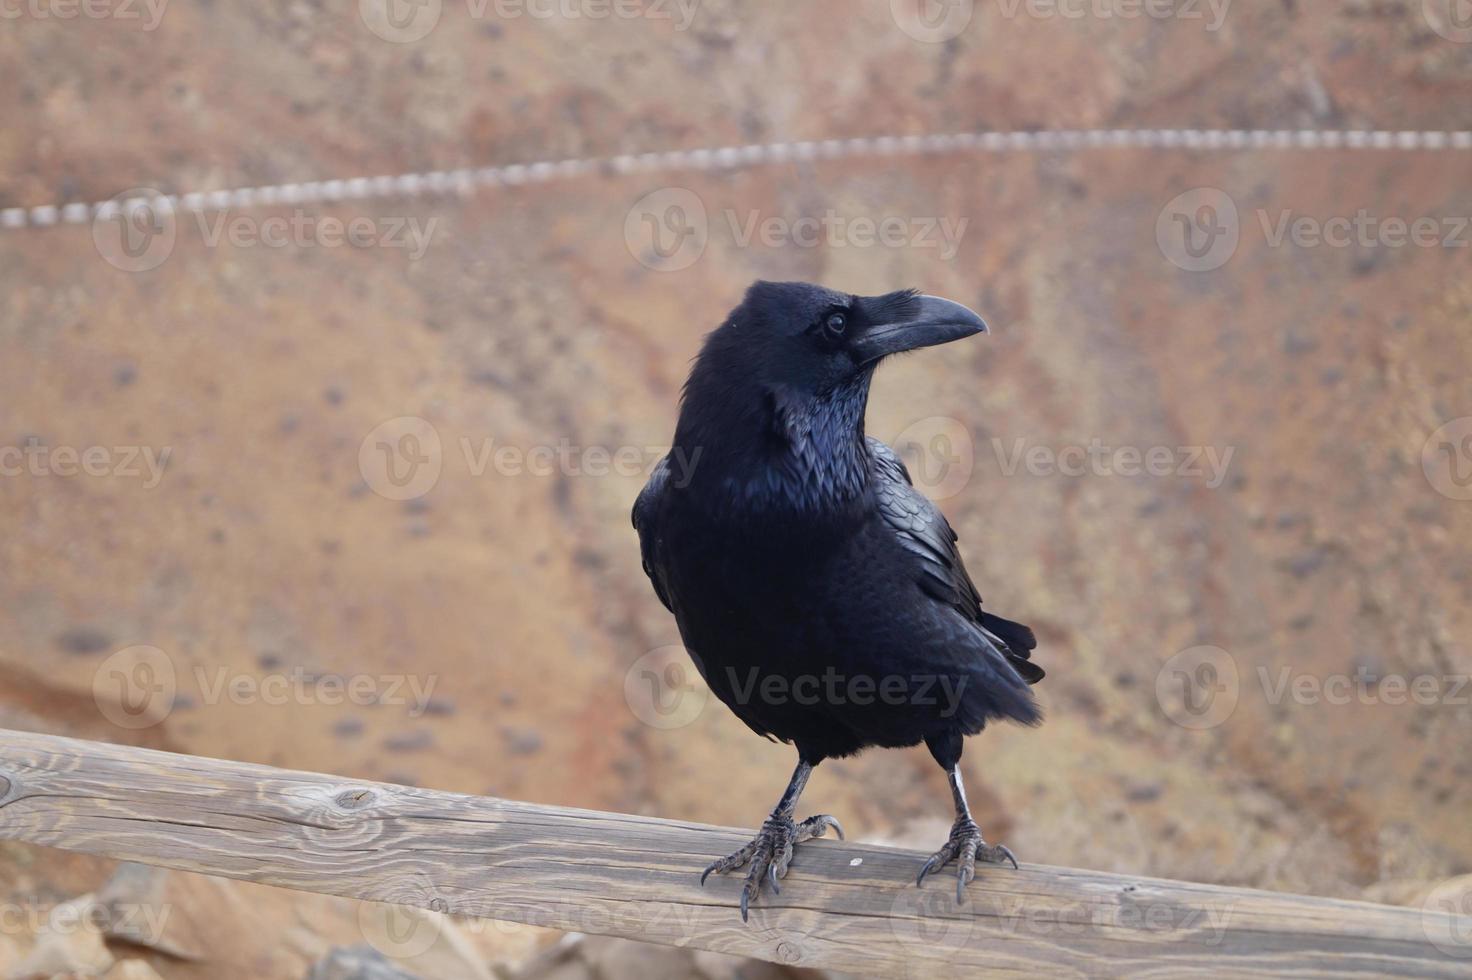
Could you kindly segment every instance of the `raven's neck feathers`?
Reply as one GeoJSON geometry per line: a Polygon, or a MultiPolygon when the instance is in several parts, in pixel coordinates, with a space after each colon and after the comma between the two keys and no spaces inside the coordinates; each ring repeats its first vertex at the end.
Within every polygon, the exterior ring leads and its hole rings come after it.
{"type": "Polygon", "coordinates": [[[870,380],[868,372],[835,389],[812,397],[786,388],[719,379],[697,368],[687,385],[675,438],[675,447],[692,459],[700,452],[690,483],[694,498],[702,499],[723,510],[750,517],[765,515],[814,519],[844,515],[863,495],[868,485],[870,461],[863,425],[870,380]]]}

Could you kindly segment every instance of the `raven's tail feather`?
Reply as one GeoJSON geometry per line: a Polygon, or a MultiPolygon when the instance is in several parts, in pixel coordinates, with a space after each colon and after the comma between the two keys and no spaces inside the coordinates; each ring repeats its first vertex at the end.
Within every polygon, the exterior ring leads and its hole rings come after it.
{"type": "Polygon", "coordinates": [[[1036,684],[1045,677],[1045,670],[1030,662],[1031,651],[1037,646],[1035,634],[1029,627],[983,611],[980,618],[981,625],[1005,644],[1010,664],[1029,685],[1036,684]]]}

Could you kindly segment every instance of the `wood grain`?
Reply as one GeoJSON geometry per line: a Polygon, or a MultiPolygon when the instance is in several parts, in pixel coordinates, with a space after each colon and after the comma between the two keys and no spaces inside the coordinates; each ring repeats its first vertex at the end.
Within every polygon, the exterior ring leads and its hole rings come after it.
{"type": "Polygon", "coordinates": [[[824,840],[802,845],[779,897],[764,893],[745,926],[735,910],[740,879],[713,879],[701,889],[697,874],[707,861],[742,844],[750,831],[461,795],[30,733],[0,731],[0,838],[303,890],[749,956],[790,964],[888,976],[919,976],[937,973],[1111,977],[1387,975],[1464,978],[1472,974],[1472,943],[1434,945],[1431,936],[1472,937],[1472,925],[1444,913],[1025,864],[1020,871],[985,867],[958,908],[950,875],[914,887],[920,853],[824,840]]]}

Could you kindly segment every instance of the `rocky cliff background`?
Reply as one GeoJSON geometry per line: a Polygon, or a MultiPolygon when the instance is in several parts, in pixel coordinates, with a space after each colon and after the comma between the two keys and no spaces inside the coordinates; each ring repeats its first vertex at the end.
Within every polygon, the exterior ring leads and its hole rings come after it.
{"type": "MultiPolygon", "coordinates": [[[[1038,627],[1047,724],[972,739],[964,763],[980,823],[1026,860],[1413,904],[1472,870],[1472,499],[1472,156],[1465,151],[1155,149],[885,155],[577,178],[445,194],[176,215],[166,249],[110,222],[0,231],[0,575],[0,725],[532,801],[752,826],[783,785],[791,749],[752,737],[667,650],[679,637],[642,575],[627,510],[672,430],[680,383],[699,342],[754,278],[810,279],[859,293],[914,287],[971,303],[993,324],[991,337],[887,366],[876,382],[868,429],[900,444],[951,520],[988,606],[1038,627]],[[173,687],[139,701],[140,668],[173,687]],[[324,215],[362,233],[335,245],[324,215]],[[1393,233],[1424,218],[1419,243],[1393,233]]],[[[29,0],[0,28],[0,208],[105,199],[134,187],[174,192],[789,140],[1056,128],[1472,129],[1472,40],[1432,2],[1291,3],[1176,4],[1169,18],[1046,15],[1035,4],[961,3],[970,20],[926,28],[901,1],[641,4],[598,18],[588,3],[530,8],[450,2],[404,9],[302,2],[154,4],[63,17],[64,0],[29,0]]],[[[649,973],[618,948],[547,952],[551,931],[473,922],[435,923],[425,951],[386,936],[376,907],[142,870],[12,843],[0,845],[0,975],[219,976],[481,976],[525,970],[649,973]],[[177,910],[142,938],[53,929],[58,905],[177,910]]],[[[944,775],[921,748],[824,764],[803,801],[860,836],[934,847],[950,822],[944,775]]],[[[670,975],[755,968],[681,960],[670,975]]]]}

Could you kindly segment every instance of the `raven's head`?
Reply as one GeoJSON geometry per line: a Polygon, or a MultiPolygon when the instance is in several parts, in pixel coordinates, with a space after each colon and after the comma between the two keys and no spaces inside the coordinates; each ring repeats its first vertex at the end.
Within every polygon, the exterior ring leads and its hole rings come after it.
{"type": "Polygon", "coordinates": [[[961,304],[909,290],[874,296],[856,296],[805,283],[758,282],[749,288],[743,300],[720,327],[708,336],[687,384],[675,444],[704,454],[707,470],[746,470],[770,460],[806,479],[821,469],[823,481],[846,483],[858,476],[863,454],[863,416],[874,368],[889,355],[961,339],[988,330],[981,317],[961,304]]]}
{"type": "Polygon", "coordinates": [[[740,377],[773,388],[785,388],[792,396],[818,398],[849,385],[867,382],[878,362],[889,355],[961,339],[988,330],[979,315],[958,303],[909,290],[868,297],[846,294],[808,283],[759,281],[750,287],[743,301],[708,339],[700,358],[731,382],[740,377]]]}

